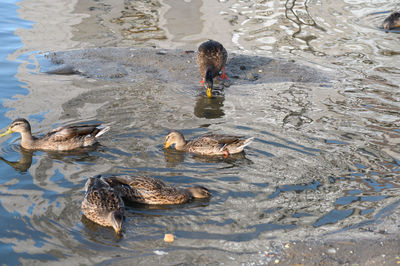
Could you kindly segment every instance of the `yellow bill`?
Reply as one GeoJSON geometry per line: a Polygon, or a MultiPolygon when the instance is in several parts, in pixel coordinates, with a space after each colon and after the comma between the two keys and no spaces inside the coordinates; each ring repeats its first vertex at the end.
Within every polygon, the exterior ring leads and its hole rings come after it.
{"type": "Polygon", "coordinates": [[[1,137],[5,136],[14,132],[12,130],[10,126],[8,129],[8,130],[3,133],[0,134],[0,138],[1,137]]]}
{"type": "Polygon", "coordinates": [[[170,147],[171,145],[171,143],[169,143],[166,141],[164,145],[164,149],[165,147],[166,149],[170,147]]]}
{"type": "Polygon", "coordinates": [[[212,98],[212,88],[210,87],[208,88],[207,89],[207,96],[208,98],[212,98]]]}

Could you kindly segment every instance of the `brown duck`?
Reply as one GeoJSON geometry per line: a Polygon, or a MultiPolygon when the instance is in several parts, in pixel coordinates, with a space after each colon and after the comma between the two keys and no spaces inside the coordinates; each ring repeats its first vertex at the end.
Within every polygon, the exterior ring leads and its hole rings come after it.
{"type": "Polygon", "coordinates": [[[396,12],[394,12],[387,17],[384,21],[383,23],[383,27],[385,30],[389,30],[393,28],[400,27],[400,11],[396,12]]]}
{"type": "Polygon", "coordinates": [[[168,185],[160,180],[151,177],[141,176],[116,176],[105,179],[115,191],[125,199],[134,202],[146,204],[155,204],[159,205],[172,204],[181,204],[196,198],[199,199],[209,198],[211,194],[208,189],[201,186],[197,186],[186,188],[180,188],[168,185]]]}
{"type": "Polygon", "coordinates": [[[198,49],[197,56],[197,63],[199,67],[201,74],[203,78],[202,82],[207,91],[207,97],[212,98],[213,80],[216,76],[220,76],[221,79],[228,79],[225,73],[225,66],[227,59],[228,55],[226,49],[218,42],[213,40],[209,40],[201,44],[198,49]]]}
{"type": "Polygon", "coordinates": [[[109,130],[109,127],[99,129],[100,124],[90,125],[83,125],[59,127],[46,134],[43,138],[39,138],[32,136],[30,123],[26,119],[20,118],[13,121],[6,132],[0,134],[0,137],[16,132],[21,134],[21,146],[26,149],[37,150],[67,151],[82,147],[90,146],[96,143],[98,138],[109,130]]]}
{"type": "Polygon", "coordinates": [[[165,148],[169,148],[173,144],[175,144],[175,149],[179,151],[185,151],[193,153],[200,155],[223,155],[227,157],[230,154],[240,153],[247,146],[253,141],[253,137],[245,139],[237,136],[225,135],[214,134],[204,135],[198,138],[188,141],[186,141],[184,137],[180,132],[176,131],[172,131],[167,135],[164,146],[165,148]]]}
{"type": "Polygon", "coordinates": [[[94,222],[103,226],[109,226],[113,227],[116,233],[120,234],[124,217],[125,207],[120,195],[114,191],[114,189],[100,176],[93,177],[89,177],[85,185],[85,189],[86,193],[81,205],[82,212],[87,218],[94,222]]]}

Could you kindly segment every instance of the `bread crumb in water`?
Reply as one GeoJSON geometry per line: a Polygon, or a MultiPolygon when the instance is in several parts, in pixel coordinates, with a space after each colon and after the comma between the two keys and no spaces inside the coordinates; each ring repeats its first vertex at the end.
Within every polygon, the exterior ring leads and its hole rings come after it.
{"type": "Polygon", "coordinates": [[[174,235],[172,234],[165,234],[164,239],[165,242],[173,242],[174,240],[174,235]]]}

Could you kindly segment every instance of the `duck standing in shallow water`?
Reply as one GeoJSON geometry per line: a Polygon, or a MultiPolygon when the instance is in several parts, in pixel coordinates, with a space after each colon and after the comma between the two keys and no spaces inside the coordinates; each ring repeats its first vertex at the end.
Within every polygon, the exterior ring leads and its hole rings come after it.
{"type": "Polygon", "coordinates": [[[185,151],[193,153],[200,155],[224,155],[226,158],[230,154],[240,153],[247,146],[253,141],[253,137],[246,139],[237,136],[223,135],[214,134],[204,135],[198,138],[191,140],[187,142],[184,137],[180,132],[176,131],[172,131],[167,135],[164,146],[165,148],[169,148],[173,144],[175,144],[175,149],[179,151],[185,151]]]}
{"type": "Polygon", "coordinates": [[[396,11],[398,12],[394,12],[385,19],[383,23],[383,27],[385,30],[389,30],[393,28],[400,27],[400,11],[396,11]]]}
{"type": "Polygon", "coordinates": [[[181,204],[189,201],[193,199],[202,199],[209,198],[211,194],[208,189],[201,186],[196,186],[188,188],[180,188],[168,185],[160,180],[151,177],[141,176],[116,176],[105,179],[121,197],[130,201],[139,203],[163,205],[168,204],[181,204]]]}
{"type": "Polygon", "coordinates": [[[124,218],[125,207],[120,195],[114,191],[114,190],[103,178],[99,176],[89,177],[85,185],[86,194],[82,202],[81,207],[83,214],[90,220],[103,226],[109,226],[113,227],[116,233],[119,235],[122,229],[122,225],[124,218]]]}
{"type": "Polygon", "coordinates": [[[100,129],[97,127],[101,124],[89,125],[66,126],[57,128],[49,132],[42,138],[37,138],[32,136],[30,123],[26,119],[20,118],[13,121],[6,132],[0,134],[0,137],[16,132],[21,134],[21,146],[26,149],[37,150],[42,150],[65,151],[72,150],[78,148],[90,146],[96,143],[98,138],[109,130],[111,128],[107,127],[100,129]]]}
{"type": "Polygon", "coordinates": [[[197,63],[199,67],[201,74],[203,78],[202,82],[207,91],[207,97],[212,98],[213,80],[216,76],[220,76],[221,79],[228,79],[225,73],[225,66],[227,59],[228,55],[226,49],[217,41],[210,40],[201,44],[198,49],[197,56],[197,63]]]}

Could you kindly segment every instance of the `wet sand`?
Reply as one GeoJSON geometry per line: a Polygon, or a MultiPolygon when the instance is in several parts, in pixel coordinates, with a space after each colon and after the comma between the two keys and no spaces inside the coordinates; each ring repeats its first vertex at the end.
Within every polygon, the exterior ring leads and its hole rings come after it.
{"type": "MultiPolygon", "coordinates": [[[[162,82],[186,84],[195,83],[194,77],[201,80],[197,65],[194,51],[157,49],[107,48],[97,48],[92,49],[52,52],[45,55],[54,64],[41,71],[52,74],[77,74],[91,78],[109,80],[114,79],[119,82],[142,82],[149,79],[156,79],[162,82]]],[[[276,58],[229,53],[227,73],[234,85],[271,83],[296,82],[329,83],[329,74],[315,68],[307,66],[301,62],[276,58]]]]}
{"type": "Polygon", "coordinates": [[[271,259],[271,264],[288,265],[396,265],[400,264],[400,244],[399,235],[396,236],[391,236],[380,239],[370,239],[356,238],[353,240],[340,240],[334,241],[328,240],[291,242],[287,243],[281,247],[280,251],[267,253],[265,255],[271,259]]]}

